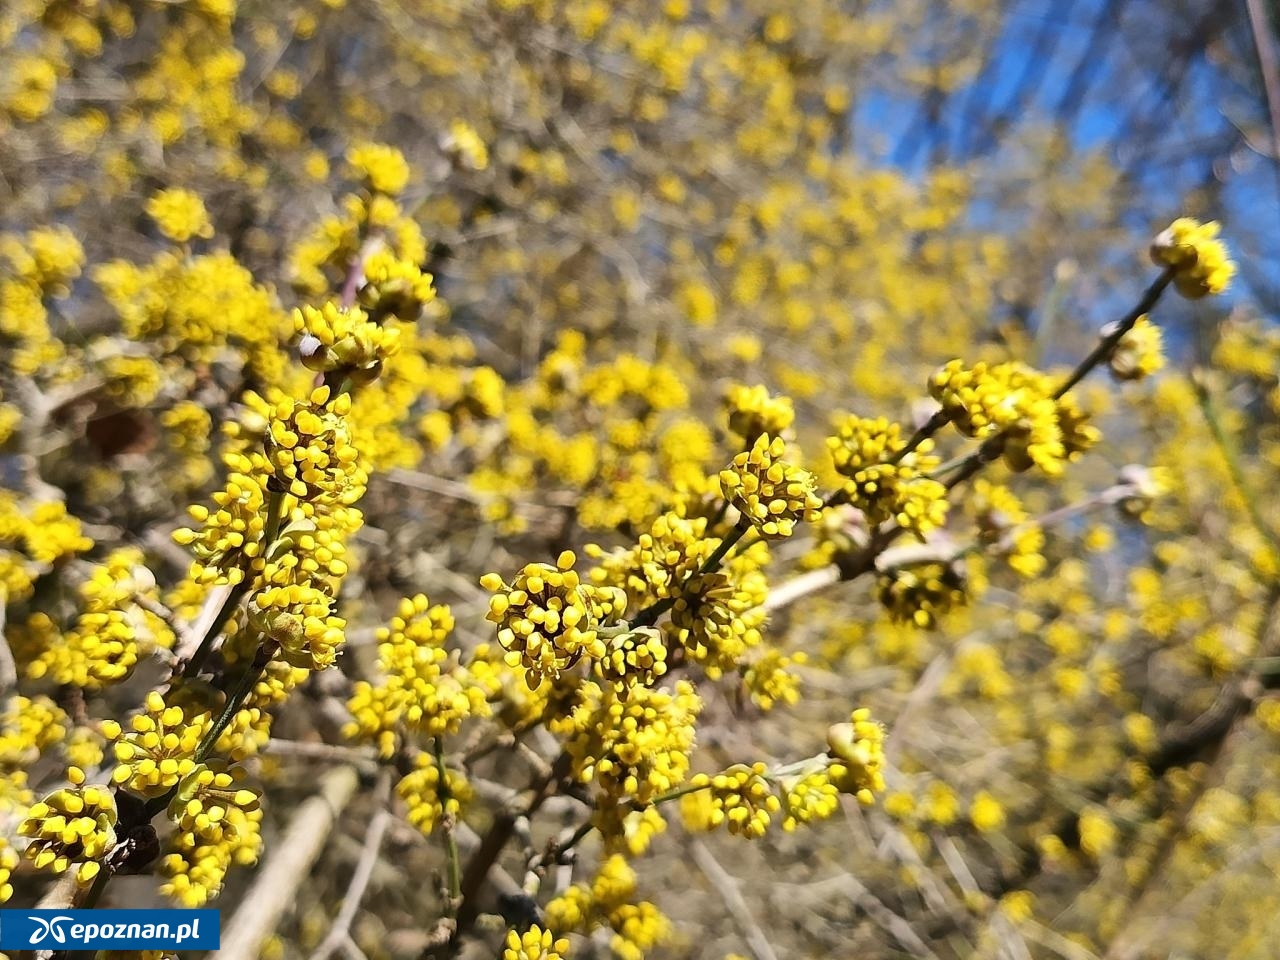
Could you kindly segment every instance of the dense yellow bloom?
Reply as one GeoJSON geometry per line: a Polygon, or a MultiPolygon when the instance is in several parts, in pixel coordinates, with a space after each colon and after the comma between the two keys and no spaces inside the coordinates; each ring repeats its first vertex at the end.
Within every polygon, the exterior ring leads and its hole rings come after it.
{"type": "Polygon", "coordinates": [[[769,540],[791,536],[796,521],[815,522],[821,514],[822,500],[815,494],[815,481],[812,474],[784,460],[787,444],[780,438],[762,434],[755,441],[750,451],[740,453],[719,476],[724,496],[761,535],[769,540]]]}
{"type": "Polygon", "coordinates": [[[921,539],[945,523],[948,507],[945,485],[924,475],[938,465],[938,457],[930,455],[934,444],[928,438],[906,453],[907,441],[901,437],[901,427],[882,418],[872,420],[851,415],[839,421],[836,435],[826,439],[837,473],[847,478],[843,493],[848,503],[862,511],[868,523],[875,527],[891,519],[921,539]]]}
{"type": "Polygon", "coordinates": [[[1137,319],[1132,328],[1125,333],[1108,362],[1109,369],[1115,378],[1123,381],[1144,379],[1165,367],[1165,360],[1162,350],[1162,332],[1159,326],[1151,322],[1146,314],[1137,319]]]}
{"type": "Polygon", "coordinates": [[[242,773],[240,768],[200,764],[182,779],[168,809],[168,815],[177,828],[169,840],[169,852],[160,860],[161,871],[165,877],[161,892],[186,907],[201,907],[220,893],[227,870],[234,864],[244,866],[255,864],[262,845],[260,830],[262,815],[256,791],[236,786],[242,773]]]}
{"type": "Polygon", "coordinates": [[[207,238],[213,236],[213,228],[203,201],[196,193],[180,188],[172,188],[158,192],[147,203],[146,210],[166,237],[180,243],[184,243],[195,237],[207,238]]]}
{"type": "Polygon", "coordinates": [[[385,326],[375,322],[359,307],[343,308],[329,300],[318,309],[307,305],[294,311],[295,330],[304,335],[299,345],[299,352],[303,363],[310,369],[320,372],[336,372],[351,378],[358,383],[366,383],[377,377],[385,360],[399,351],[400,328],[394,325],[385,326]]]}
{"type": "Polygon", "coordinates": [[[307,402],[283,399],[272,412],[266,443],[266,451],[277,487],[301,499],[331,501],[348,505],[358,501],[363,494],[367,477],[359,462],[359,453],[351,441],[347,417],[351,404],[350,394],[343,394],[333,398],[329,386],[314,388],[307,402]]]}
{"type": "Polygon", "coordinates": [[[849,722],[832,725],[828,730],[827,739],[830,755],[839,762],[829,769],[831,782],[842,792],[854,795],[863,804],[872,804],[876,794],[883,792],[885,785],[883,773],[885,732],[883,726],[871,719],[870,709],[858,708],[853,711],[849,722]]]}
{"type": "MultiPolygon", "coordinates": [[[[389,316],[408,322],[416,321],[425,305],[435,300],[436,292],[431,274],[423,272],[417,264],[401,257],[388,248],[380,248],[369,256],[364,263],[364,283],[358,293],[359,302],[374,320],[380,320],[389,316]]],[[[388,339],[394,334],[388,329],[382,336],[388,339]]],[[[390,355],[389,347],[383,347],[384,355],[390,355]]],[[[326,341],[326,346],[335,347],[331,341],[326,341]]]]}
{"type": "Polygon", "coordinates": [[[436,759],[427,753],[418,754],[414,769],[400,780],[395,791],[406,803],[408,820],[425,835],[429,835],[443,815],[456,816],[460,814],[464,804],[470,800],[472,792],[462,773],[446,768],[443,787],[440,781],[440,770],[436,759]]]}
{"type": "Polygon", "coordinates": [[[688,786],[697,790],[680,799],[685,825],[692,829],[709,830],[724,824],[730,834],[753,838],[763,837],[773,817],[782,809],[782,804],[766,777],[767,766],[759,761],[751,766],[737,765],[713,776],[698,774],[690,779],[688,786]]]}
{"type": "Polygon", "coordinates": [[[85,775],[78,767],[67,770],[71,786],[57,790],[32,806],[18,828],[18,835],[31,838],[24,855],[39,869],[48,869],[60,874],[76,863],[76,879],[82,884],[92,881],[100,871],[103,859],[116,843],[115,829],[117,814],[113,795],[106,786],[84,786],[85,775]]]}
{"type": "Polygon", "coordinates": [[[572,567],[577,560],[571,551],[563,551],[554,567],[538,563],[528,563],[509,586],[497,573],[486,574],[480,583],[493,594],[486,619],[498,625],[497,638],[504,649],[508,666],[525,668],[528,686],[535,688],[545,679],[554,679],[584,656],[596,661],[605,656],[607,649],[596,628],[598,621],[592,610],[593,588],[583,586],[572,567]]]}
{"type": "Polygon", "coordinates": [[[672,690],[635,687],[625,702],[593,683],[583,684],[587,691],[570,715],[550,722],[551,729],[567,737],[566,749],[573,761],[573,775],[582,783],[595,783],[606,797],[618,800],[627,799],[642,805],[682,784],[687,774],[701,700],[689,682],[681,679],[672,690]]]}
{"type": "Polygon", "coordinates": [[[448,606],[430,604],[425,594],[403,599],[388,627],[378,628],[380,683],[357,682],[347,706],[354,720],[344,730],[344,736],[375,740],[383,757],[391,757],[406,730],[433,736],[455,733],[466,718],[490,713],[485,691],[445,646],[455,621],[448,606]]]}
{"type": "Polygon", "coordinates": [[[154,690],[148,693],[146,703],[147,712],[133,717],[127,733],[117,721],[103,721],[102,731],[109,740],[115,741],[113,752],[118,764],[111,780],[145,797],[157,797],[163,795],[196,767],[196,752],[212,721],[208,714],[198,715],[189,720],[180,706],[166,706],[161,694],[154,690]]]}
{"type": "Polygon", "coordinates": [[[196,558],[193,564],[193,576],[202,583],[221,582],[234,585],[246,578],[245,564],[254,561],[260,564],[265,530],[266,483],[271,473],[271,465],[262,453],[249,455],[229,454],[225,458],[230,469],[224,489],[213,494],[216,510],[200,505],[189,506],[188,512],[202,529],[180,528],[173,533],[176,543],[191,547],[196,558]]]}
{"type": "Polygon", "coordinates": [[[1006,819],[1004,808],[992,795],[985,791],[979,791],[974,798],[970,808],[970,821],[979,832],[986,833],[994,832],[1004,826],[1006,819]]]}
{"type": "Polygon", "coordinates": [[[372,191],[392,195],[400,193],[408,183],[411,171],[401,151],[385,144],[366,142],[351,147],[347,152],[346,158],[358,177],[362,178],[372,191]]]}
{"type": "Polygon", "coordinates": [[[1183,217],[1176,220],[1152,242],[1150,253],[1153,261],[1174,271],[1174,286],[1183,296],[1196,300],[1207,295],[1221,293],[1229,284],[1236,271],[1236,265],[1230,258],[1225,245],[1218,237],[1220,226],[1216,221],[1202,223],[1192,218],[1183,217]]]}
{"type": "Polygon", "coordinates": [[[728,412],[728,426],[746,445],[752,445],[762,433],[777,437],[792,424],[795,414],[790,398],[772,396],[764,386],[759,385],[752,387],[736,384],[731,386],[725,394],[724,405],[728,412]]]}
{"type": "Polygon", "coordinates": [[[541,929],[538,925],[534,925],[522,934],[512,930],[508,932],[502,960],[561,960],[567,956],[570,944],[567,938],[553,939],[550,931],[541,929]]]}

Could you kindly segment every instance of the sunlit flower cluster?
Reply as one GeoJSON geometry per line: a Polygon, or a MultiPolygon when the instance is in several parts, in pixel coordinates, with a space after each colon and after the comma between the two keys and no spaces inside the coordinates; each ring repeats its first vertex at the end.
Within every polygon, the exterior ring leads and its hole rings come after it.
{"type": "Polygon", "coordinates": [[[576,558],[571,551],[564,551],[554,565],[529,563],[508,586],[497,573],[486,574],[481,584],[495,595],[490,599],[487,619],[498,625],[497,640],[507,652],[508,666],[525,668],[528,685],[534,689],[545,679],[555,679],[585,656],[595,661],[605,656],[606,646],[596,630],[598,620],[593,614],[591,601],[592,587],[583,585],[573,568],[576,558]]]}
{"type": "Polygon", "coordinates": [[[750,450],[739,454],[719,476],[724,496],[763,537],[770,539],[790,537],[796,522],[814,522],[820,517],[822,502],[815,492],[815,481],[811,473],[786,461],[786,443],[780,438],[762,434],[755,441],[750,450]]]}
{"type": "Polygon", "coordinates": [[[101,869],[103,859],[116,843],[117,812],[113,795],[106,786],[85,785],[84,771],[73,767],[66,773],[71,785],[53,792],[32,806],[18,829],[19,835],[31,838],[24,855],[38,868],[64,874],[73,865],[78,882],[87,883],[93,880],[101,869]]]}
{"type": "Polygon", "coordinates": [[[892,519],[921,539],[945,523],[948,506],[945,486],[926,474],[938,465],[938,457],[930,455],[934,442],[926,438],[909,453],[899,425],[880,418],[872,420],[851,415],[839,421],[836,434],[826,440],[838,473],[847,479],[842,491],[847,502],[861,510],[869,524],[875,526],[892,519]]]}
{"type": "Polygon", "coordinates": [[[166,706],[163,697],[155,690],[147,695],[146,712],[133,717],[127,730],[116,721],[108,720],[102,723],[103,734],[114,743],[113,753],[118,765],[112,775],[112,781],[148,798],[162,796],[195,769],[197,751],[210,725],[209,715],[198,715],[188,720],[180,706],[166,706]]]}
{"type": "Polygon", "coordinates": [[[445,648],[455,621],[448,606],[430,604],[425,594],[403,599],[389,626],[378,629],[380,680],[375,685],[365,681],[356,682],[347,706],[354,719],[343,734],[377,742],[381,756],[391,757],[406,730],[433,737],[456,732],[465,718],[489,714],[485,691],[460,664],[458,654],[445,648]]]}
{"type": "Polygon", "coordinates": [[[1191,299],[1198,299],[1208,295],[1221,293],[1229,284],[1236,271],[1236,265],[1230,258],[1225,245],[1218,237],[1220,225],[1213,221],[1202,223],[1192,218],[1184,217],[1176,220],[1155,238],[1151,246],[1151,257],[1156,264],[1170,268],[1174,274],[1174,285],[1182,295],[1191,299]]]}
{"type": "Polygon", "coordinates": [[[408,821],[425,835],[429,835],[444,815],[457,817],[472,795],[472,789],[460,772],[445,767],[444,784],[441,783],[440,767],[436,759],[424,752],[417,757],[414,769],[400,780],[396,787],[396,793],[405,802],[408,821]]]}

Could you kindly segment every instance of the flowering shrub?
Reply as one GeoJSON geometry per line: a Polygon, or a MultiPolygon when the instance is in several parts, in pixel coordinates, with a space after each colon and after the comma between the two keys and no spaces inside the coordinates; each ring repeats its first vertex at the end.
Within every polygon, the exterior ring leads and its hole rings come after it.
{"type": "Polygon", "coordinates": [[[712,852],[738,865],[803,862],[846,882],[874,922],[851,937],[868,957],[915,946],[926,923],[941,956],[995,955],[1015,937],[1083,954],[1145,942],[1128,911],[1154,917],[1185,883],[1209,883],[1245,837],[1280,823],[1272,745],[1280,546],[1273,503],[1280,337],[1236,316],[1192,375],[1164,352],[1163,319],[1175,294],[1196,301],[1224,292],[1236,269],[1215,223],[1178,218],[1123,273],[1130,308],[1048,363],[1021,330],[978,327],[1011,260],[1009,238],[970,226],[965,175],[938,169],[922,182],[858,166],[830,145],[848,107],[840,85],[804,66],[810,30],[782,11],[730,46],[684,5],[471,1],[438,9],[369,0],[367,31],[411,74],[435,139],[402,150],[377,84],[329,85],[334,117],[309,80],[365,54],[339,50],[360,13],[337,0],[307,0],[255,17],[229,0],[16,4],[1,22],[0,108],[24,177],[51,143],[77,156],[86,186],[8,212],[0,248],[1,565],[5,698],[0,718],[0,901],[117,904],[130,874],[178,905],[216,904],[259,926],[244,955],[297,956],[358,945],[371,955],[455,956],[475,944],[507,958],[713,954],[689,945],[693,879],[662,858],[687,848],[733,920],[715,955],[767,935],[712,852]],[[271,859],[312,824],[303,795],[353,769],[367,774],[345,829],[357,830],[356,880],[337,841],[282,882],[271,859]],[[295,916],[255,915],[254,876],[293,885],[295,916]],[[125,102],[73,95],[130,63],[125,102]],[[361,902],[381,855],[405,890],[361,902]],[[499,93],[459,74],[510,53],[499,93]],[[680,118],[724,116],[736,125],[688,132],[680,118]],[[1213,769],[1232,733],[1242,742],[1239,765],[1213,769]]]}

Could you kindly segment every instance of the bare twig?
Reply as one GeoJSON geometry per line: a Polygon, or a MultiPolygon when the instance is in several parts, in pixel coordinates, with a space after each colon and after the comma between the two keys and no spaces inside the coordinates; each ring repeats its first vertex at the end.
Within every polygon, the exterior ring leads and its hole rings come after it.
{"type": "Polygon", "coordinates": [[[738,888],[737,882],[719,863],[702,841],[697,838],[690,838],[688,848],[696,864],[719,894],[756,960],[777,960],[777,956],[738,888]]]}
{"type": "Polygon", "coordinates": [[[382,842],[391,818],[387,804],[390,798],[390,770],[382,770],[376,792],[380,806],[371,819],[365,835],[360,855],[354,870],[339,913],[325,938],[312,954],[310,960],[325,960],[344,946],[350,938],[349,932],[358,912],[381,850],[382,842]]]}
{"type": "Polygon", "coordinates": [[[211,956],[218,960],[256,960],[283,915],[295,900],[298,887],[306,880],[310,867],[319,855],[337,818],[355,794],[359,780],[355,767],[343,766],[330,771],[322,780],[320,792],[300,805],[285,833],[273,847],[274,852],[267,860],[242,900],[242,906],[231,919],[221,939],[222,948],[211,956]]]}

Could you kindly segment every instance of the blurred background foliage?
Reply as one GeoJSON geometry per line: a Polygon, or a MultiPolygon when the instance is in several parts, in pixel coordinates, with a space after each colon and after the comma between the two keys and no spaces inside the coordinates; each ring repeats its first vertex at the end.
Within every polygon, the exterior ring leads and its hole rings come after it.
{"type": "MultiPolygon", "coordinates": [[[[1054,518],[1031,570],[971,557],[967,605],[927,632],[892,622],[865,584],[840,585],[774,610],[766,643],[795,662],[799,698],[767,713],[733,676],[706,697],[695,769],[808,755],[857,701],[889,727],[890,791],[876,808],[755,843],[715,836],[701,850],[737,881],[690,869],[679,825],[636,862],[642,892],[672,917],[675,933],[653,956],[1068,957],[1270,958],[1280,937],[1280,699],[1268,692],[1279,673],[1280,510],[1273,497],[1280,461],[1275,223],[1280,193],[1275,4],[1161,0],[809,2],[650,0],[6,0],[0,15],[0,325],[9,563],[38,564],[19,533],[58,500],[98,546],[137,545],[174,610],[199,606],[170,533],[218,484],[219,424],[242,415],[243,391],[293,387],[290,308],[335,294],[373,211],[347,156],[368,140],[398,147],[413,171],[381,228],[433,275],[437,291],[399,365],[372,388],[360,437],[373,474],[344,601],[351,628],[339,672],[315,676],[278,713],[282,739],[336,739],[349,683],[373,668],[372,628],[414,592],[452,603],[464,647],[489,640],[476,578],[590,543],[627,544],[678,496],[696,495],[736,450],[720,401],[730,383],[760,384],[793,399],[807,466],[833,481],[822,440],[840,410],[916,423],[928,416],[927,376],[950,359],[1073,364],[1154,277],[1145,247],[1179,213],[1221,220],[1241,271],[1227,298],[1159,305],[1169,366],[1143,383],[1088,382],[1078,391],[1105,440],[1058,481],[1032,480],[993,466],[990,481],[1013,486],[1029,514],[1054,518]],[[213,236],[166,242],[144,206],[171,186],[195,191],[209,210],[213,236]],[[1167,492],[1154,500],[1106,495],[1128,464],[1155,470],[1167,492]]],[[[409,829],[393,835],[352,936],[369,957],[413,956],[438,912],[439,852],[409,829]]],[[[370,792],[343,821],[270,951],[305,958],[335,915],[375,797],[370,792]]],[[[5,582],[17,672],[41,690],[17,638],[35,610],[61,610],[76,573],[43,568],[5,582]]],[[[264,755],[268,847],[303,795],[309,761],[264,755]]],[[[819,535],[776,550],[777,581],[826,560],[819,535]]],[[[138,683],[88,695],[87,719],[141,704],[138,683]]],[[[992,497],[980,484],[956,499],[960,541],[992,497]]],[[[112,894],[130,906],[152,886],[126,878],[112,894]]],[[[232,876],[220,908],[235,911],[248,871],[232,876]]],[[[606,939],[576,955],[629,954],[606,939]]]]}

